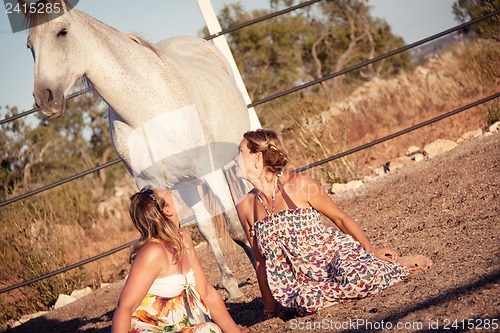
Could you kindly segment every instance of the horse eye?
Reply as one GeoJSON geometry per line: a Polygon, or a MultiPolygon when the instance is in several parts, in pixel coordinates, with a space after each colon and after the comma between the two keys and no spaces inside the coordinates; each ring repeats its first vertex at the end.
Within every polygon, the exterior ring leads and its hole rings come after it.
{"type": "Polygon", "coordinates": [[[66,30],[68,29],[62,29],[57,35],[57,37],[62,37],[66,36],[68,31],[66,30]]]}

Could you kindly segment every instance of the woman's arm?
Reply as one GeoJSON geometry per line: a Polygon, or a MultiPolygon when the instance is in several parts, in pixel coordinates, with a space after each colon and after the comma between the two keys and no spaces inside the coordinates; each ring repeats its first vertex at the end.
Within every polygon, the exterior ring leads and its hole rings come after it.
{"type": "Polygon", "coordinates": [[[337,206],[331,198],[321,186],[317,182],[306,176],[299,176],[303,179],[301,181],[302,193],[307,193],[307,201],[312,207],[320,212],[333,221],[338,228],[343,232],[353,236],[363,247],[366,251],[375,254],[378,258],[390,261],[397,260],[398,254],[391,249],[386,247],[381,248],[373,247],[357,222],[350,216],[337,206]]]}
{"type": "Polygon", "coordinates": [[[256,259],[256,274],[264,306],[264,311],[268,313],[276,313],[278,305],[271,292],[267,279],[266,264],[265,259],[260,252],[254,235],[252,235],[251,230],[250,220],[253,220],[253,211],[252,209],[253,195],[247,195],[247,197],[236,207],[239,218],[256,259]]]}
{"type": "Polygon", "coordinates": [[[148,291],[154,281],[158,276],[162,270],[162,264],[168,259],[161,244],[157,243],[149,243],[139,251],[132,265],[126,282],[122,290],[117,307],[114,312],[112,324],[112,333],[124,333],[129,332],[131,324],[131,318],[133,313],[137,308],[148,291]]]}
{"type": "Polygon", "coordinates": [[[244,333],[250,331],[246,328],[240,329],[230,315],[221,296],[209,282],[207,278],[196,254],[192,240],[188,232],[181,229],[181,230],[185,243],[191,269],[193,269],[196,283],[196,289],[199,293],[201,298],[208,308],[210,312],[213,322],[219,326],[224,333],[244,333]]]}

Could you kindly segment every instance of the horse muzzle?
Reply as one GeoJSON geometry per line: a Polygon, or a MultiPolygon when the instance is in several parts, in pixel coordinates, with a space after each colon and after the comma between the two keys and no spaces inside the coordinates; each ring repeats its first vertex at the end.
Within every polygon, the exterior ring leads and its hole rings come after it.
{"type": "Polygon", "coordinates": [[[41,112],[50,119],[56,118],[60,116],[64,113],[65,109],[65,97],[63,91],[59,89],[55,90],[47,89],[36,89],[33,95],[35,100],[36,105],[40,108],[41,112]]]}

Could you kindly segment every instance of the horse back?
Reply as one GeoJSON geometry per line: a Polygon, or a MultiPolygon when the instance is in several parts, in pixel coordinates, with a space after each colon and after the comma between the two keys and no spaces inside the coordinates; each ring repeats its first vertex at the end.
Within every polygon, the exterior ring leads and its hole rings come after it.
{"type": "Polygon", "coordinates": [[[172,60],[179,63],[180,66],[186,65],[186,70],[190,68],[198,70],[203,70],[200,65],[203,63],[210,62],[222,69],[232,77],[232,71],[229,64],[220,51],[216,48],[214,44],[198,37],[190,36],[177,36],[161,41],[154,45],[160,52],[160,57],[164,57],[169,60],[172,60]]]}
{"type": "Polygon", "coordinates": [[[175,70],[179,77],[171,80],[180,80],[189,84],[184,85],[188,91],[187,94],[199,112],[200,119],[206,135],[211,136],[208,141],[223,141],[235,143],[239,143],[244,133],[250,128],[248,110],[242,94],[235,82],[230,65],[223,55],[214,44],[198,37],[188,36],[179,36],[162,41],[155,45],[159,52],[161,58],[170,66],[175,66],[175,70]],[[228,119],[232,122],[228,130],[228,119]]]}

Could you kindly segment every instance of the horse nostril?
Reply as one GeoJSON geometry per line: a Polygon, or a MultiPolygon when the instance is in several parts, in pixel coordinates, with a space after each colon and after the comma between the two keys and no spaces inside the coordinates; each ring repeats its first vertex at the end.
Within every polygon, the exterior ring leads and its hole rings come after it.
{"type": "Polygon", "coordinates": [[[46,89],[46,92],[47,102],[51,102],[54,98],[51,90],[50,89],[46,89]]]}

